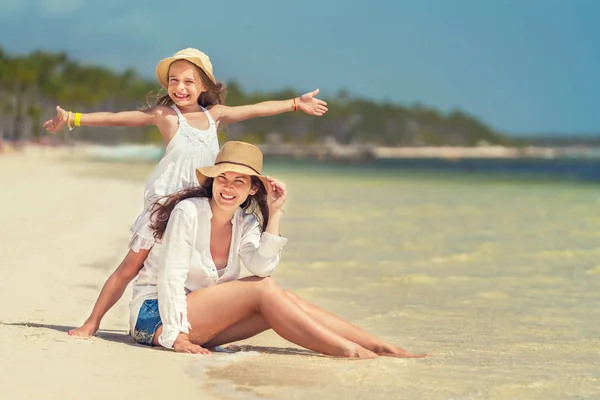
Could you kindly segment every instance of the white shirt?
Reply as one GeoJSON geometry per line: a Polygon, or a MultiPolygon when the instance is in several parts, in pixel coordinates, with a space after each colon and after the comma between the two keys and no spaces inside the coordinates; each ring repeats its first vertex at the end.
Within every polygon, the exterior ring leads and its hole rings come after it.
{"type": "Polygon", "coordinates": [[[189,292],[240,278],[241,263],[252,273],[261,277],[269,276],[278,264],[282,247],[287,243],[288,239],[265,232],[261,234],[259,224],[254,216],[239,208],[232,219],[232,239],[226,268],[220,278],[210,251],[211,218],[212,214],[208,198],[191,198],[182,201],[176,205],[170,216],[162,241],[152,248],[133,286],[133,298],[130,304],[130,328],[134,330],[140,308],[144,301],[150,299],[158,299],[159,310],[164,329],[158,339],[160,344],[167,348],[171,348],[179,333],[189,333],[190,325],[187,318],[187,307],[186,296],[189,292]]]}

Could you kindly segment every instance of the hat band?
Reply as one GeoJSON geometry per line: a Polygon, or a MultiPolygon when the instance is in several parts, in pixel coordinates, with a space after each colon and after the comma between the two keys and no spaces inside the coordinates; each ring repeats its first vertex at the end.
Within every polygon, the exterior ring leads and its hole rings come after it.
{"type": "Polygon", "coordinates": [[[246,167],[254,171],[256,174],[261,175],[261,173],[251,166],[250,166],[246,164],[237,162],[229,161],[219,161],[221,162],[216,162],[215,165],[224,164],[232,164],[246,167]]]}

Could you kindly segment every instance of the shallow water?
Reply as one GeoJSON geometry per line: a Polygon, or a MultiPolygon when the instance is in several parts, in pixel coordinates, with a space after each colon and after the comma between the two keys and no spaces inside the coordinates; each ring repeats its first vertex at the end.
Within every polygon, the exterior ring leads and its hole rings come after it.
{"type": "Polygon", "coordinates": [[[370,361],[350,361],[296,354],[290,344],[269,333],[241,343],[244,351],[196,361],[189,373],[210,377],[208,387],[225,398],[424,399],[600,399],[600,185],[565,182],[473,178],[462,175],[412,174],[376,171],[355,174],[336,168],[267,164],[267,172],[285,181],[290,191],[282,233],[290,239],[275,277],[280,285],[374,333],[415,352],[431,353],[431,358],[416,360],[381,358],[370,361]]]}

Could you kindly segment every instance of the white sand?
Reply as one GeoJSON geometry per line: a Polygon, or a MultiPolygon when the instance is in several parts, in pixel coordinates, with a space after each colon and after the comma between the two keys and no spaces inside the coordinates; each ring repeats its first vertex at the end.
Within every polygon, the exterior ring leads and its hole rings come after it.
{"type": "Polygon", "coordinates": [[[95,168],[93,163],[56,161],[70,154],[64,150],[27,149],[25,153],[0,154],[0,361],[0,399],[138,399],[188,397],[215,398],[202,395],[200,379],[187,373],[191,357],[137,345],[126,335],[129,291],[103,321],[100,337],[84,340],[69,337],[65,331],[80,324],[90,311],[100,287],[126,251],[128,224],[134,220],[141,207],[143,188],[140,184],[106,178],[81,176],[80,172],[95,168]]]}

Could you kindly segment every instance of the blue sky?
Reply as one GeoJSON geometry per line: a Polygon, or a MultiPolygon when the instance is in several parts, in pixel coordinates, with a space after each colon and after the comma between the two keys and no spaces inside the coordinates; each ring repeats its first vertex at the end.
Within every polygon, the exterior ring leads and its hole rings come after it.
{"type": "Polygon", "coordinates": [[[82,62],[101,64],[120,69],[131,66],[146,76],[152,76],[157,61],[184,47],[197,47],[210,55],[218,80],[236,79],[248,90],[272,90],[285,86],[304,91],[319,87],[324,94],[334,94],[342,88],[348,89],[352,95],[407,104],[418,102],[446,111],[459,108],[479,118],[497,130],[511,134],[600,134],[600,113],[596,112],[600,90],[600,0],[322,0],[318,2],[293,2],[274,0],[170,1],[148,0],[133,4],[119,0],[2,0],[0,11],[0,46],[10,53],[24,53],[36,49],[63,50],[82,62]]]}

